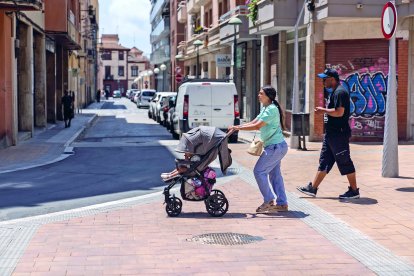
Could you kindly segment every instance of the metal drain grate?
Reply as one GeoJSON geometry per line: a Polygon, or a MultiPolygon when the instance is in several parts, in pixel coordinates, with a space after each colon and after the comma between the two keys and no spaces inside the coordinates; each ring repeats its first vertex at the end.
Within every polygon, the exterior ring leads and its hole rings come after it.
{"type": "Polygon", "coordinates": [[[210,233],[208,234],[204,234],[200,235],[187,239],[187,241],[200,243],[203,244],[213,244],[230,246],[235,245],[240,245],[249,244],[255,242],[262,241],[263,239],[262,237],[247,235],[248,234],[228,233],[210,233]]]}

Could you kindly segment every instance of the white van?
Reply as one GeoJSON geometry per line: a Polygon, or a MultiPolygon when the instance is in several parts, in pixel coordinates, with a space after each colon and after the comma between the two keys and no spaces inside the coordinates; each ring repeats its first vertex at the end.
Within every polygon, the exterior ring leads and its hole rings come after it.
{"type": "MultiPolygon", "coordinates": [[[[238,104],[238,96],[234,83],[221,81],[207,80],[192,80],[182,84],[179,88],[175,105],[175,111],[173,115],[173,137],[177,138],[192,128],[200,126],[213,126],[221,129],[226,132],[229,125],[240,125],[240,116],[238,104]]],[[[237,132],[229,138],[229,142],[237,142],[238,138],[237,132]]]]}

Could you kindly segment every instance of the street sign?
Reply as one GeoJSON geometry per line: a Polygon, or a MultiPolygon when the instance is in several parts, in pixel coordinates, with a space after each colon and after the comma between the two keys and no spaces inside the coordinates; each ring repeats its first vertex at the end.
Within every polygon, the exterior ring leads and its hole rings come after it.
{"type": "Polygon", "coordinates": [[[177,73],[175,79],[177,83],[181,83],[183,79],[183,76],[179,73],[177,73]]]}
{"type": "Polygon", "coordinates": [[[397,13],[396,8],[393,2],[388,2],[384,5],[382,13],[381,22],[382,32],[385,38],[389,40],[394,36],[396,30],[397,20],[397,13]]]}

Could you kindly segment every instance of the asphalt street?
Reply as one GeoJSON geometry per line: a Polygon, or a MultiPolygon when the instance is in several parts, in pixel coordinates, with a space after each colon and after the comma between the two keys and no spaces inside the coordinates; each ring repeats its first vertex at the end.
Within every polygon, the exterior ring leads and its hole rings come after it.
{"type": "Polygon", "coordinates": [[[11,173],[3,174],[0,180],[1,191],[0,196],[0,220],[6,220],[44,214],[97,204],[154,192],[162,189],[164,185],[160,178],[160,173],[171,170],[174,166],[174,154],[173,149],[177,142],[165,128],[148,118],[146,109],[137,109],[133,103],[123,98],[105,103],[102,109],[98,111],[99,117],[91,127],[73,144],[75,153],[70,157],[60,162],[37,168],[11,173]]]}

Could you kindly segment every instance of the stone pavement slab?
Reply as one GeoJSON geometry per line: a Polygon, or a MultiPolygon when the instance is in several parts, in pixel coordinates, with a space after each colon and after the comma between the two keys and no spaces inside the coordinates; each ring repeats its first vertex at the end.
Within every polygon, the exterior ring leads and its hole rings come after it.
{"type": "Polygon", "coordinates": [[[13,275],[33,275],[35,271],[41,275],[148,275],[152,274],[175,275],[323,275],[334,275],[340,270],[342,274],[355,275],[374,275],[366,267],[301,221],[301,214],[294,212],[281,213],[273,215],[257,215],[252,212],[259,203],[260,196],[257,189],[238,178],[221,188],[230,200],[230,211],[222,218],[212,218],[206,213],[203,202],[194,203],[184,202],[181,216],[168,219],[161,201],[139,205],[126,209],[45,225],[41,227],[33,238],[15,270],[13,275]],[[241,233],[262,237],[264,241],[243,245],[229,246],[200,244],[187,240],[194,236],[209,233],[225,233],[228,232],[241,233]]]}
{"type": "MultiPolygon", "coordinates": [[[[347,190],[348,184],[346,177],[342,177],[336,166],[320,185],[316,199],[297,192],[296,187],[305,185],[313,179],[317,169],[321,143],[307,143],[308,151],[290,150],[282,162],[282,170],[285,180],[286,190],[319,207],[357,229],[371,238],[376,242],[400,256],[414,263],[414,161],[414,145],[399,145],[399,156],[400,178],[381,178],[382,154],[382,145],[366,144],[351,144],[351,156],[356,167],[358,184],[360,188],[361,198],[357,200],[339,200],[337,196],[347,190]]],[[[247,145],[238,144],[232,145],[233,157],[243,165],[252,170],[257,158],[246,154],[247,145]]]]}

